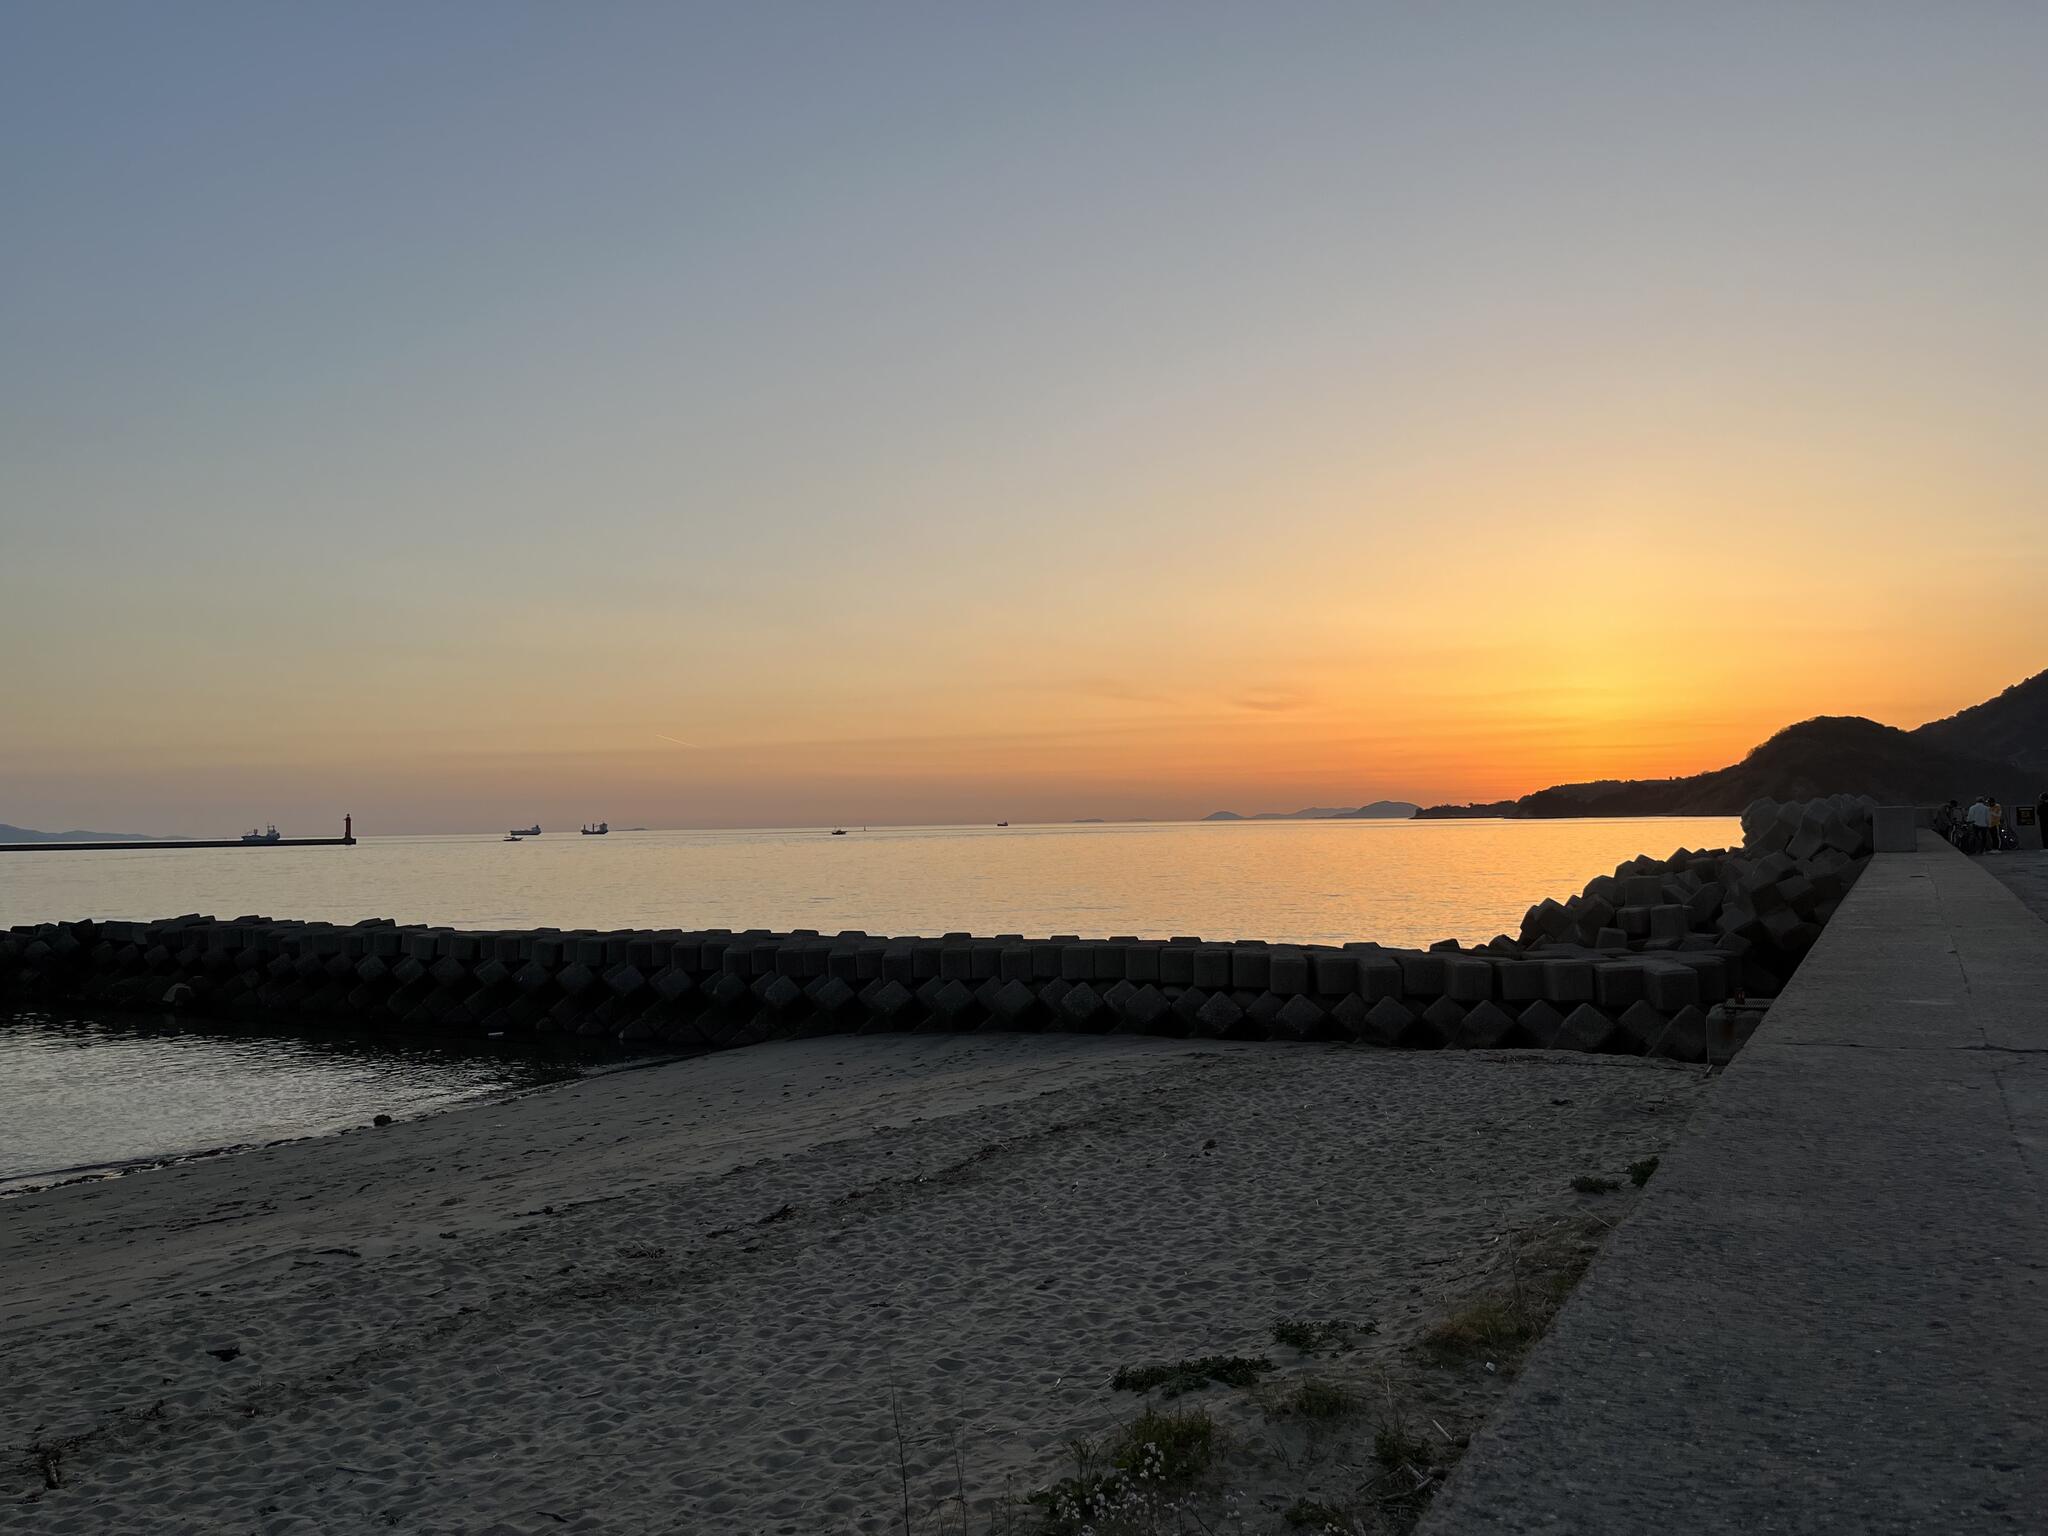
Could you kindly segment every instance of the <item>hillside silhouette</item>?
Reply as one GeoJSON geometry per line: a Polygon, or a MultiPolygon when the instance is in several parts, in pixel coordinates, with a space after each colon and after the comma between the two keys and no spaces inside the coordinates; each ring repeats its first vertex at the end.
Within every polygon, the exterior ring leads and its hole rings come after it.
{"type": "Polygon", "coordinates": [[[1419,807],[1406,801],[1379,800],[1356,808],[1309,807],[1291,812],[1261,812],[1248,816],[1229,810],[1214,811],[1201,819],[1205,821],[1248,821],[1360,819],[1409,819],[1417,814],[1419,807]]]}
{"type": "Polygon", "coordinates": [[[2048,787],[2048,672],[2041,672],[1988,701],[1909,731],[1857,716],[1820,716],[1785,727],[1730,767],[1690,776],[1652,780],[1606,780],[1552,786],[1510,801],[1427,807],[1417,814],[1423,818],[1491,816],[1540,818],[1663,815],[1734,815],[1758,797],[1790,801],[1840,793],[1867,795],[1888,804],[1934,804],[1990,792],[2007,803],[2033,799],[2048,787]]]}
{"type": "Polygon", "coordinates": [[[2006,689],[1997,697],[1921,727],[1913,735],[1944,747],[2011,766],[2038,778],[2048,775],[2048,670],[2006,689]]]}
{"type": "Polygon", "coordinates": [[[149,834],[127,833],[108,833],[85,830],[71,830],[60,832],[48,832],[0,823],[0,843],[58,843],[104,841],[146,841],[149,834]]]}

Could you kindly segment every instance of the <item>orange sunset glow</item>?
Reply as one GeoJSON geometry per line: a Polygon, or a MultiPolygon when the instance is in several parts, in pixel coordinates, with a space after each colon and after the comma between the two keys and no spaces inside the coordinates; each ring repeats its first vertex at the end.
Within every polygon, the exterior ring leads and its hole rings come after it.
{"type": "MultiPolygon", "coordinates": [[[[94,67],[89,124],[10,190],[40,213],[9,260],[0,585],[3,819],[194,833],[264,814],[398,831],[488,829],[530,819],[694,826],[1191,816],[1398,797],[1428,803],[1514,796],[1563,780],[1684,774],[1722,766],[1795,719],[1853,712],[1907,727],[1975,702],[2048,663],[2039,542],[2048,487],[2038,448],[2042,132],[2015,13],[1942,39],[1830,53],[1819,16],[1784,17],[1772,51],[1708,16],[1558,25],[1510,13],[1477,43],[1421,18],[1264,29],[1248,12],[1174,28],[1070,15],[890,30],[838,16],[780,62],[772,126],[740,83],[774,45],[737,18],[638,17],[639,43],[616,54],[533,17],[496,80],[449,94],[463,30],[429,26],[403,67],[341,28],[310,49],[258,28],[220,52],[168,23],[133,27],[94,67]],[[353,102],[336,122],[298,120],[283,105],[307,93],[353,102]],[[167,54],[218,85],[194,103],[162,69],[167,54]],[[526,110],[557,95],[585,103],[573,125],[526,110]]],[[[61,84],[28,83],[0,108],[22,132],[61,84]]]]}

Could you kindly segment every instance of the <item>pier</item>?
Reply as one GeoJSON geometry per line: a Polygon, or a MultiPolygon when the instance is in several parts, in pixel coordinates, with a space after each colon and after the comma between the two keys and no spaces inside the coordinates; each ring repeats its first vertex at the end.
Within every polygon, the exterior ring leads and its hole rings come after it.
{"type": "Polygon", "coordinates": [[[341,836],[328,838],[244,838],[209,840],[193,839],[134,839],[89,841],[53,840],[29,843],[0,843],[0,852],[107,851],[158,851],[181,850],[332,847],[354,846],[357,840],[353,834],[352,815],[344,816],[344,831],[341,836]]]}
{"type": "Polygon", "coordinates": [[[352,836],[329,838],[291,838],[268,841],[247,842],[237,839],[209,840],[162,840],[16,843],[0,844],[0,852],[125,851],[331,847],[354,846],[358,840],[352,836]]]}

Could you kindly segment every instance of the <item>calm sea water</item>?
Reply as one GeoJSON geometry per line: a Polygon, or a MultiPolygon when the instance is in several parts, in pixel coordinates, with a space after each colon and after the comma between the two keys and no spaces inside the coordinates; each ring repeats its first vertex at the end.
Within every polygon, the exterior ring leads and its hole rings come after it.
{"type": "MultiPolygon", "coordinates": [[[[1734,818],[1580,821],[1143,824],[851,830],[842,838],[817,830],[553,834],[511,845],[497,836],[367,838],[354,848],[0,854],[0,925],[89,917],[150,918],[192,912],[348,921],[371,916],[467,927],[860,929],[879,934],[993,933],[1237,937],[1299,942],[1481,940],[1515,928],[1533,900],[1568,893],[1629,856],[1738,842],[1734,818]]],[[[23,1014],[0,1018],[0,1189],[60,1170],[97,1168],[362,1124],[376,1113],[415,1114],[551,1079],[575,1068],[508,1049],[419,1049],[335,1036],[183,1030],[147,1023],[23,1014]]]]}
{"type": "Polygon", "coordinates": [[[554,1053],[478,1042],[446,1046],[347,1036],[213,1030],[145,1020],[104,1021],[24,1010],[0,1017],[0,1192],[64,1177],[367,1124],[379,1113],[404,1118],[575,1077],[605,1056],[566,1047],[554,1053]]]}
{"type": "Polygon", "coordinates": [[[1418,945],[1449,937],[1478,941],[1516,928],[1526,907],[1548,893],[1561,897],[1627,857],[1739,841],[1734,818],[1555,821],[1228,823],[858,829],[841,838],[816,830],[551,834],[512,844],[495,835],[369,838],[350,848],[0,854],[0,925],[88,917],[156,918],[188,912],[347,921],[371,916],[466,927],[859,929],[878,934],[994,933],[1171,936],[1418,945]]]}

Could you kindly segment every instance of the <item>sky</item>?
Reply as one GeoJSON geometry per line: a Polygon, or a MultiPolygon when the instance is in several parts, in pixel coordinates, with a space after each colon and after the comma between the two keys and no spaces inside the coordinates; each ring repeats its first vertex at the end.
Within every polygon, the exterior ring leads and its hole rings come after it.
{"type": "Polygon", "coordinates": [[[686,826],[1045,820],[1504,797],[1571,780],[1717,768],[1793,719],[1855,712],[1904,726],[1949,713],[2048,666],[2048,175],[2048,8],[2019,4],[481,4],[22,3],[0,21],[0,822],[230,836],[255,820],[312,835],[348,811],[372,833],[578,822],[686,826]]]}

